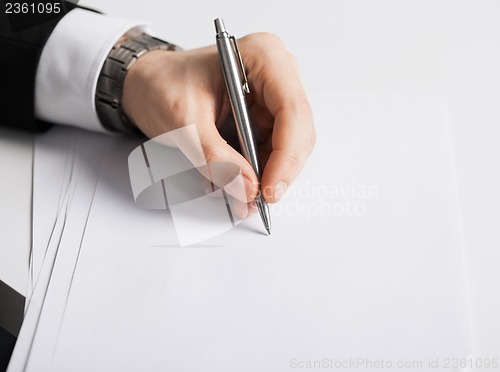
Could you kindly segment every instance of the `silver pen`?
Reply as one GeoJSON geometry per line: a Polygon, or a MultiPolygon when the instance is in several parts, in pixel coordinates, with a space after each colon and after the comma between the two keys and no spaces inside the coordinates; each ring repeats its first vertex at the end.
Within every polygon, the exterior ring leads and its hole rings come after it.
{"type": "MultiPolygon", "coordinates": [[[[250,118],[247,108],[245,97],[250,91],[243,62],[241,56],[235,37],[228,34],[221,17],[214,20],[216,32],[216,43],[225,81],[229,96],[233,114],[236,123],[238,136],[242,153],[245,158],[252,166],[260,183],[260,173],[256,145],[253,135],[250,118]]],[[[256,199],[257,207],[267,233],[271,234],[271,225],[269,207],[259,189],[256,199]]]]}

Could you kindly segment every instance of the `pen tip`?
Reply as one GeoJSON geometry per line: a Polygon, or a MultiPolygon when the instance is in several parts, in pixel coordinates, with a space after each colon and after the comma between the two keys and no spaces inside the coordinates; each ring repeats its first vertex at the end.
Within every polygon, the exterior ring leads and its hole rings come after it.
{"type": "Polygon", "coordinates": [[[268,235],[271,235],[271,231],[270,227],[266,227],[266,232],[267,230],[268,235]]]}

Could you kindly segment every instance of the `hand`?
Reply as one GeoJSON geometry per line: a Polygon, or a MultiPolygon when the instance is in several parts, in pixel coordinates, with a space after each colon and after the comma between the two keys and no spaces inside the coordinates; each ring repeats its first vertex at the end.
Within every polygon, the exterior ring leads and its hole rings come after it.
{"type": "MultiPolygon", "coordinates": [[[[212,46],[183,52],[153,51],[140,58],[129,71],[125,79],[123,93],[123,107],[125,112],[144,134],[151,138],[186,125],[196,124],[206,162],[230,162],[239,166],[244,177],[248,202],[255,198],[259,185],[257,178],[250,164],[228,143],[229,138],[221,136],[226,130],[224,124],[231,113],[230,105],[216,47],[212,46]]],[[[300,80],[297,64],[278,38],[270,34],[261,33],[249,35],[238,40],[239,47],[244,61],[251,92],[247,97],[255,136],[258,143],[259,159],[263,170],[260,184],[265,200],[271,203],[278,201],[303,167],[315,144],[315,134],[311,109],[300,80]]]]}

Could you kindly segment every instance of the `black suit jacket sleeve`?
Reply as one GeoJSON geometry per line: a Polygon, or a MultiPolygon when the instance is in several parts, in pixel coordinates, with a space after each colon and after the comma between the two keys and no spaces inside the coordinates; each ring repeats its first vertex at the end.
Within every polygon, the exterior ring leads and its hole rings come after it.
{"type": "Polygon", "coordinates": [[[45,129],[49,124],[35,120],[34,99],[36,71],[42,50],[47,40],[61,18],[75,7],[72,3],[65,2],[60,14],[48,21],[21,31],[15,31],[15,21],[11,23],[12,19],[5,14],[5,1],[0,0],[0,121],[0,125],[32,130],[38,130],[45,129]]]}

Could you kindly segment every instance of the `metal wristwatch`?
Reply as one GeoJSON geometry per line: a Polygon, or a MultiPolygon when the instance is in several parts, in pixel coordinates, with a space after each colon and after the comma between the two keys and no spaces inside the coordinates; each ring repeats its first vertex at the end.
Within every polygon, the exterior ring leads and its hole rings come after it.
{"type": "Polygon", "coordinates": [[[156,50],[166,50],[173,51],[182,49],[175,45],[146,34],[143,34],[138,36],[129,38],[116,44],[110,52],[103,66],[98,79],[95,100],[96,109],[99,119],[104,127],[109,130],[115,132],[132,132],[137,131],[135,126],[126,115],[122,107],[122,95],[123,85],[127,72],[138,59],[149,51],[156,50]]]}

